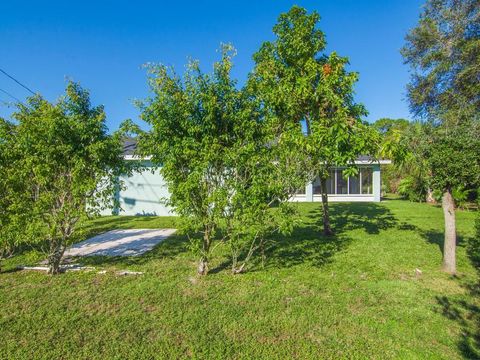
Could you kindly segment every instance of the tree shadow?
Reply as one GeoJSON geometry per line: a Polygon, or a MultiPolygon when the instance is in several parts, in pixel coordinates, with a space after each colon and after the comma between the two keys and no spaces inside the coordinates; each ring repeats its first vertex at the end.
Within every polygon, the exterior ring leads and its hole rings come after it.
{"type": "Polygon", "coordinates": [[[336,203],[331,205],[331,222],[335,232],[333,236],[323,236],[322,211],[320,205],[304,214],[305,222],[295,228],[289,236],[276,236],[269,242],[270,246],[266,249],[267,267],[289,267],[305,263],[320,267],[331,262],[335,254],[342,251],[354,240],[348,231],[361,229],[370,234],[377,234],[382,231],[396,226],[398,222],[391,211],[386,207],[372,203],[336,203]]]}
{"type": "MultiPolygon", "coordinates": [[[[410,230],[413,230],[420,234],[422,238],[426,241],[431,244],[437,245],[443,257],[444,247],[444,231],[432,230],[434,229],[424,230],[412,225],[410,230]]],[[[461,235],[457,233],[456,240],[456,246],[465,246],[465,238],[461,235]]]]}
{"type": "MultiPolygon", "coordinates": [[[[336,203],[331,208],[331,219],[334,227],[334,231],[339,234],[345,232],[356,229],[362,229],[369,234],[378,234],[382,231],[392,228],[398,225],[398,221],[390,210],[386,207],[375,203],[360,202],[358,203],[336,203]]],[[[321,220],[321,208],[313,216],[320,222],[321,220]]]]}
{"type": "Polygon", "coordinates": [[[442,296],[437,296],[436,299],[438,307],[435,310],[447,318],[458,323],[461,328],[461,333],[457,345],[464,358],[469,359],[480,359],[480,306],[471,300],[477,298],[480,293],[480,285],[478,282],[463,285],[468,291],[468,295],[470,299],[442,296]]]}
{"type": "Polygon", "coordinates": [[[345,249],[352,239],[346,236],[335,235],[331,236],[325,236],[321,230],[312,226],[296,227],[291,234],[287,236],[280,235],[268,242],[268,245],[265,252],[266,258],[266,268],[286,268],[306,263],[318,267],[324,266],[332,261],[332,257],[337,253],[345,249]]]}
{"type": "MultiPolygon", "coordinates": [[[[469,280],[464,276],[456,279],[461,282],[461,286],[466,290],[466,294],[454,296],[436,296],[438,308],[434,309],[449,319],[458,323],[461,328],[461,333],[460,338],[457,343],[459,349],[463,356],[468,359],[480,359],[480,258],[480,238],[473,237],[468,239],[467,254],[470,261],[477,271],[477,277],[473,280],[469,280]]],[[[437,237],[442,239],[443,245],[443,233],[437,237]]]]}

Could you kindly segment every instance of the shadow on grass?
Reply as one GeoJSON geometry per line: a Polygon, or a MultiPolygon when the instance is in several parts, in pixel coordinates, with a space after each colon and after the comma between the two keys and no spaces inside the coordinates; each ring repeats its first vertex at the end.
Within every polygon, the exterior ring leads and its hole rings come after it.
{"type": "Polygon", "coordinates": [[[437,310],[444,316],[453,321],[457,322],[461,328],[460,338],[457,343],[459,349],[465,359],[480,359],[480,306],[472,301],[480,295],[480,283],[463,284],[469,296],[460,298],[443,296],[437,296],[436,299],[438,306],[437,310]]]}
{"type": "Polygon", "coordinates": [[[345,249],[352,239],[346,236],[337,235],[331,236],[324,236],[321,231],[313,227],[300,227],[295,229],[289,236],[278,235],[274,240],[270,241],[265,253],[266,257],[266,267],[269,268],[273,267],[280,268],[290,267],[306,263],[315,266],[320,267],[332,261],[332,257],[337,253],[345,249]]]}
{"type": "Polygon", "coordinates": [[[362,229],[369,234],[377,234],[384,230],[397,226],[397,221],[390,210],[384,206],[372,203],[336,203],[331,205],[331,222],[336,235],[330,236],[323,235],[322,212],[320,204],[301,216],[306,220],[302,225],[296,227],[289,236],[277,236],[272,240],[266,252],[267,260],[267,267],[288,267],[306,263],[319,267],[331,262],[334,255],[343,250],[354,240],[347,231],[362,229]]]}
{"type": "MultiPolygon", "coordinates": [[[[421,229],[415,226],[411,226],[411,230],[415,231],[426,241],[431,244],[437,245],[443,257],[444,247],[444,231],[432,230],[433,229],[427,230],[421,229]]],[[[465,246],[465,240],[463,236],[457,233],[456,240],[456,246],[465,246]]]]}
{"type": "Polygon", "coordinates": [[[466,294],[455,296],[436,296],[438,306],[437,310],[449,319],[458,323],[461,328],[461,334],[457,344],[460,351],[465,358],[470,359],[480,359],[480,258],[480,238],[473,237],[468,239],[468,243],[466,248],[468,257],[472,264],[477,269],[477,276],[475,280],[465,281],[462,277],[457,280],[462,282],[461,286],[466,290],[466,294]]]}
{"type": "MultiPolygon", "coordinates": [[[[384,206],[374,203],[358,202],[360,203],[336,203],[331,208],[331,213],[332,221],[335,233],[341,233],[356,229],[362,229],[369,234],[377,234],[384,230],[392,228],[398,225],[398,221],[390,210],[384,206]]],[[[321,218],[321,209],[319,208],[314,217],[320,226],[321,218]]]]}

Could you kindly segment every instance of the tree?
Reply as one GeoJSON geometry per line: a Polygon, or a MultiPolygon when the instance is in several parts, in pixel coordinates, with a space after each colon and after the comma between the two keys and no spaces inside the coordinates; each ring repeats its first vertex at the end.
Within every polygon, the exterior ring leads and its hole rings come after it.
{"type": "Polygon", "coordinates": [[[71,82],[66,87],[66,95],[53,105],[38,95],[29,98],[26,105],[18,104],[18,110],[13,114],[14,122],[3,122],[3,145],[9,149],[6,161],[13,162],[2,181],[7,185],[6,190],[7,208],[1,213],[2,220],[14,225],[22,224],[22,230],[17,236],[40,242],[46,241],[46,251],[50,274],[59,274],[61,261],[66,247],[81,235],[77,231],[79,226],[89,215],[94,214],[107,205],[113,196],[118,175],[126,170],[122,156],[121,134],[109,135],[105,123],[105,114],[102,106],[91,107],[88,91],[71,82]]]}
{"type": "Polygon", "coordinates": [[[392,136],[396,133],[403,133],[409,128],[411,124],[409,120],[400,118],[398,119],[384,118],[380,118],[371,125],[378,130],[380,134],[386,137],[392,136]]]}
{"type": "Polygon", "coordinates": [[[349,60],[334,53],[328,55],[324,53],[326,45],[324,33],[317,28],[320,16],[315,12],[308,14],[302,7],[294,6],[290,11],[281,15],[273,29],[275,40],[271,42],[264,42],[258,52],[254,54],[255,68],[249,79],[250,86],[258,95],[272,118],[276,119],[279,141],[285,137],[294,137],[297,150],[304,154],[310,165],[304,168],[306,181],[311,181],[317,175],[321,180],[324,234],[332,234],[329,218],[326,182],[330,169],[335,166],[347,166],[343,176],[356,175],[355,161],[360,154],[369,155],[377,155],[380,137],[376,131],[361,121],[361,117],[367,113],[363,105],[355,103],[353,96],[353,87],[358,78],[358,74],[345,70],[349,60]],[[300,131],[303,125],[306,133],[300,131]]]}
{"type": "Polygon", "coordinates": [[[479,184],[480,163],[479,142],[480,84],[480,70],[478,66],[480,62],[480,7],[477,0],[428,0],[420,17],[419,24],[408,33],[402,53],[406,63],[411,66],[412,76],[408,88],[408,96],[412,112],[426,123],[419,152],[428,166],[429,180],[433,189],[441,192],[445,223],[445,234],[443,258],[443,269],[452,274],[456,272],[455,255],[456,240],[455,221],[455,206],[452,194],[454,187],[479,184]]]}
{"type": "MultiPolygon", "coordinates": [[[[19,191],[24,184],[24,179],[20,179],[12,175],[12,170],[14,170],[16,161],[14,155],[9,147],[15,139],[12,139],[14,131],[14,124],[0,117],[0,174],[3,174],[0,177],[0,261],[5,258],[13,254],[15,248],[20,242],[26,240],[23,236],[16,236],[22,228],[21,226],[22,222],[18,217],[14,217],[10,209],[13,203],[12,194],[24,194],[24,191],[19,191]]],[[[16,212],[24,215],[25,211],[18,209],[16,212]]]]}
{"type": "Polygon", "coordinates": [[[194,236],[190,239],[192,246],[200,256],[197,272],[202,275],[208,274],[210,256],[213,244],[219,234],[222,219],[230,195],[229,180],[231,169],[226,166],[226,151],[233,141],[232,130],[236,116],[240,114],[238,94],[230,78],[230,58],[228,53],[224,51],[222,61],[215,64],[213,76],[202,74],[197,62],[189,62],[183,81],[172,69],[162,65],[152,65],[149,69],[150,77],[149,82],[154,98],[142,105],[142,119],[151,125],[151,132],[140,134],[139,148],[141,152],[152,156],[152,161],[161,167],[161,173],[168,186],[170,196],[169,203],[182,220],[187,234],[202,233],[201,240],[194,236]]]}
{"type": "Polygon", "coordinates": [[[199,254],[198,275],[208,274],[212,250],[215,244],[229,243],[232,253],[232,271],[236,273],[244,271],[245,265],[266,234],[282,225],[279,215],[286,212],[285,198],[280,197],[287,192],[277,190],[285,186],[291,186],[288,180],[278,181],[282,176],[289,173],[274,159],[283,155],[275,150],[279,147],[269,139],[266,123],[261,119],[261,111],[254,97],[237,87],[230,74],[234,49],[226,44],[222,49],[222,59],[214,64],[213,75],[205,74],[200,71],[198,62],[190,62],[182,78],[175,74],[174,70],[162,65],[149,66],[149,81],[153,97],[141,105],[142,119],[151,126],[150,131],[139,134],[139,148],[142,155],[152,155],[152,161],[160,167],[160,171],[167,184],[170,195],[169,204],[183,221],[183,227],[189,236],[193,249],[199,254]],[[239,264],[239,257],[249,243],[243,264],[239,264]],[[279,211],[271,212],[270,207],[276,202],[281,204],[279,211]]]}
{"type": "Polygon", "coordinates": [[[384,184],[386,184],[388,191],[399,194],[412,201],[419,201],[419,202],[432,200],[432,191],[428,188],[427,174],[425,165],[417,152],[419,135],[422,130],[422,124],[418,122],[411,122],[405,119],[399,119],[381,118],[371,125],[378,130],[382,137],[382,151],[386,157],[393,160],[393,166],[386,166],[382,171],[383,176],[382,179],[384,184]]]}

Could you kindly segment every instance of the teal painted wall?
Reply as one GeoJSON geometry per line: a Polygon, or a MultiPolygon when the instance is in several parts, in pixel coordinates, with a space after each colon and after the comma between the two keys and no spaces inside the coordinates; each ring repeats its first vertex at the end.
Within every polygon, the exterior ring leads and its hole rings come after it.
{"type": "MultiPolygon", "coordinates": [[[[150,169],[137,172],[130,176],[123,176],[120,178],[123,183],[124,189],[119,190],[117,197],[120,203],[120,209],[117,211],[118,215],[150,215],[163,216],[174,215],[170,208],[164,204],[169,195],[167,187],[160,173],[158,168],[151,167],[150,169]]],[[[151,166],[151,163],[146,161],[145,166],[151,166]]]]}

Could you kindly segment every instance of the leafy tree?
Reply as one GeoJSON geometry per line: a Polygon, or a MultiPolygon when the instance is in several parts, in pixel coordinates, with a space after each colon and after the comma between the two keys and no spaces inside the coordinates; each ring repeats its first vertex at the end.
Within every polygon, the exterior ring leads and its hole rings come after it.
{"type": "Polygon", "coordinates": [[[347,166],[343,176],[355,175],[357,171],[354,162],[360,154],[375,155],[379,149],[379,137],[376,131],[361,121],[361,117],[366,114],[365,108],[353,100],[353,87],[358,78],[358,74],[345,70],[348,63],[347,58],[338,56],[335,52],[329,55],[324,53],[326,45],[324,33],[316,27],[320,18],[317,12],[309,14],[301,7],[295,6],[288,12],[280,15],[277,24],[272,28],[276,39],[271,42],[264,42],[258,52],[254,54],[255,68],[249,79],[249,85],[261,100],[271,118],[276,119],[279,143],[286,138],[292,139],[296,149],[305,156],[309,163],[305,168],[305,179],[310,182],[316,176],[320,177],[322,196],[324,234],[332,234],[329,218],[326,182],[330,169],[335,166],[347,166]],[[306,135],[300,130],[304,125],[306,135]]]}
{"type": "Polygon", "coordinates": [[[433,201],[432,192],[428,184],[428,174],[424,160],[419,155],[418,151],[419,141],[423,128],[423,124],[419,122],[410,122],[405,119],[397,119],[381,118],[371,125],[378,130],[382,136],[382,149],[383,155],[393,160],[393,166],[386,166],[382,169],[383,177],[383,182],[387,185],[388,191],[399,194],[412,201],[433,201]]]}
{"type": "Polygon", "coordinates": [[[480,212],[479,212],[475,221],[475,232],[473,237],[469,239],[467,244],[466,251],[467,249],[467,254],[475,267],[480,273],[480,212]]]}
{"type": "Polygon", "coordinates": [[[445,233],[443,267],[445,271],[454,274],[456,270],[455,255],[456,241],[455,218],[455,206],[452,191],[459,186],[478,186],[480,170],[479,122],[480,104],[480,70],[478,66],[480,62],[480,7],[477,0],[428,0],[420,17],[419,24],[406,36],[406,44],[402,50],[406,63],[412,67],[412,77],[408,89],[408,96],[413,113],[426,121],[419,147],[419,154],[427,165],[431,187],[435,190],[441,191],[445,222],[445,233]]]}
{"type": "Polygon", "coordinates": [[[7,184],[7,206],[1,213],[2,220],[22,230],[15,235],[39,242],[46,240],[46,245],[43,249],[47,253],[50,274],[57,274],[60,270],[60,264],[66,247],[79,236],[78,227],[89,215],[97,213],[113,196],[117,176],[126,170],[122,156],[121,134],[109,135],[105,123],[105,114],[102,106],[95,107],[91,106],[88,92],[75,83],[69,83],[66,89],[66,94],[55,105],[37,95],[28,99],[27,105],[18,105],[18,111],[13,114],[14,122],[2,122],[3,134],[2,145],[8,148],[7,162],[13,162],[2,181],[7,184]]]}
{"type": "MultiPolygon", "coordinates": [[[[12,138],[14,131],[14,124],[0,117],[0,174],[3,174],[0,177],[0,260],[10,256],[20,241],[25,240],[23,236],[16,236],[21,228],[21,222],[17,220],[9,210],[12,205],[12,197],[13,193],[18,194],[23,194],[24,192],[18,190],[23,186],[24,182],[12,175],[12,171],[15,167],[16,160],[13,156],[12,150],[10,152],[9,146],[12,142],[12,138]]],[[[25,211],[16,211],[21,214],[25,214],[25,211]]]]}
{"type": "Polygon", "coordinates": [[[380,118],[371,125],[378,130],[382,135],[386,137],[395,135],[395,133],[403,133],[408,129],[411,124],[409,120],[400,118],[398,119],[384,118],[380,118]]]}
{"type": "Polygon", "coordinates": [[[184,222],[184,229],[190,237],[193,249],[199,254],[198,274],[203,275],[207,274],[214,244],[228,243],[232,251],[232,271],[236,273],[244,271],[245,265],[266,234],[286,224],[279,215],[288,213],[286,201],[288,197],[282,187],[292,185],[280,175],[288,175],[288,171],[275,158],[279,159],[284,155],[276,150],[280,148],[268,137],[268,124],[261,119],[261,110],[253,97],[246,92],[236,87],[236,83],[231,77],[233,48],[227,45],[222,48],[222,60],[214,64],[214,70],[212,75],[201,73],[198,62],[191,62],[182,79],[172,69],[162,65],[150,66],[150,85],[154,96],[142,105],[142,119],[151,125],[151,131],[140,134],[139,148],[142,154],[151,155],[154,163],[158,165],[168,187],[170,195],[169,203],[184,222]],[[249,244],[242,265],[239,261],[247,243],[249,244]],[[278,211],[269,211],[274,203],[280,204],[278,211]]]}

